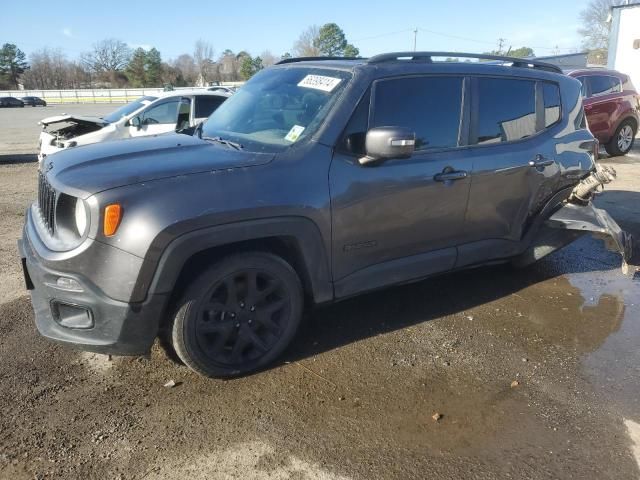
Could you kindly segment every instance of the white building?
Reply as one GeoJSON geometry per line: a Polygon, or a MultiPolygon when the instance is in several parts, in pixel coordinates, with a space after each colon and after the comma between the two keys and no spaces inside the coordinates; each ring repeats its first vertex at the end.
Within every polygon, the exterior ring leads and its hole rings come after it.
{"type": "Polygon", "coordinates": [[[621,5],[612,7],[611,12],[611,27],[608,54],[608,68],[617,70],[621,72],[629,75],[636,88],[640,88],[640,3],[621,5]]]}

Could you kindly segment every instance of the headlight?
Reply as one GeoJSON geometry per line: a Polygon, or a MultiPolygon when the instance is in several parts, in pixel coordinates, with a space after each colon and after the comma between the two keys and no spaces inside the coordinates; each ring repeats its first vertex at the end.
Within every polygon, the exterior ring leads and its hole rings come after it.
{"type": "Polygon", "coordinates": [[[87,213],[85,205],[82,199],[78,198],[75,203],[75,223],[78,234],[81,238],[83,236],[86,230],[87,226],[87,213]]]}

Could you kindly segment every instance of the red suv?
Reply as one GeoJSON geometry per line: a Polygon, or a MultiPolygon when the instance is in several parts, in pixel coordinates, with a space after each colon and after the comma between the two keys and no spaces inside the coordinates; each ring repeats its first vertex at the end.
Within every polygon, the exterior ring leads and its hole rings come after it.
{"type": "Polygon", "coordinates": [[[593,134],[605,148],[608,153],[613,156],[624,155],[632,148],[635,136],[638,130],[640,115],[640,97],[628,76],[614,70],[593,69],[572,71],[568,75],[575,78],[581,82],[584,107],[590,129],[593,134]]]}

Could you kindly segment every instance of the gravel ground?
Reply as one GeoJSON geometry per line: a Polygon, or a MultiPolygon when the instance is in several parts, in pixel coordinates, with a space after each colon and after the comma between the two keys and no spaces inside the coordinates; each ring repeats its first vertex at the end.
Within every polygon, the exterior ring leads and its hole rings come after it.
{"type": "MultiPolygon", "coordinates": [[[[4,287],[0,293],[0,479],[56,478],[189,479],[235,478],[280,480],[287,479],[528,478],[640,479],[640,322],[640,273],[634,265],[626,276],[621,273],[619,257],[602,249],[597,241],[585,238],[524,271],[495,267],[466,271],[345,301],[310,313],[294,345],[273,369],[233,381],[206,380],[172,361],[156,346],[149,358],[110,358],[76,351],[45,341],[35,330],[30,303],[23,286],[15,244],[20,233],[24,210],[35,194],[34,148],[38,118],[59,112],[54,108],[0,111],[0,280],[4,287]],[[162,387],[170,379],[177,383],[173,388],[162,387]]],[[[615,165],[620,177],[598,200],[626,228],[640,238],[640,149],[628,157],[602,160],[615,165]]],[[[75,106],[86,114],[104,113],[104,106],[75,106]]]]}

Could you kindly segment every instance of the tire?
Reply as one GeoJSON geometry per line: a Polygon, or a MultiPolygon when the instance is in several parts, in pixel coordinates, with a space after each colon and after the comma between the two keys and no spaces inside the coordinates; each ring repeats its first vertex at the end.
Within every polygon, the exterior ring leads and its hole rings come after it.
{"type": "Polygon", "coordinates": [[[177,355],[188,367],[204,376],[222,378],[236,377],[264,368],[278,357],[293,339],[301,320],[303,308],[303,292],[300,280],[293,268],[281,258],[267,253],[251,252],[228,257],[204,271],[188,287],[177,305],[171,330],[171,343],[177,355]]]}
{"type": "Polygon", "coordinates": [[[637,128],[632,120],[624,120],[618,127],[609,142],[605,145],[605,149],[609,155],[614,156],[626,155],[631,149],[633,147],[635,135],[637,131],[637,128]]]}

